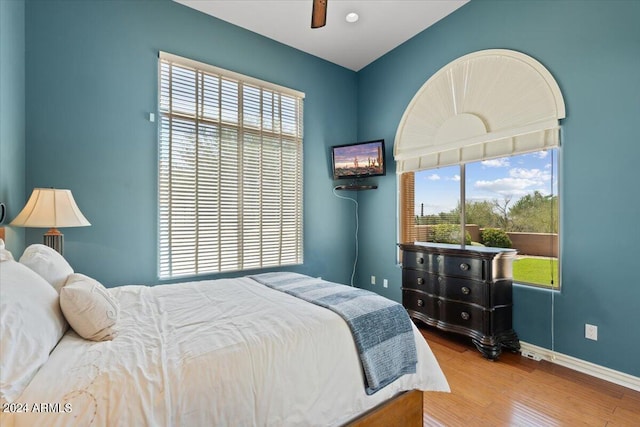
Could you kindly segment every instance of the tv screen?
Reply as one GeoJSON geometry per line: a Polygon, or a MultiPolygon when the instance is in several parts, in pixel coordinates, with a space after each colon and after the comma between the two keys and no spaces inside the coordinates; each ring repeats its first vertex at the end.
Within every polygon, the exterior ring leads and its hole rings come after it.
{"type": "Polygon", "coordinates": [[[385,156],[384,139],[336,146],[331,147],[332,158],[333,174],[334,179],[351,179],[362,178],[385,175],[386,171],[385,164],[385,156]]]}

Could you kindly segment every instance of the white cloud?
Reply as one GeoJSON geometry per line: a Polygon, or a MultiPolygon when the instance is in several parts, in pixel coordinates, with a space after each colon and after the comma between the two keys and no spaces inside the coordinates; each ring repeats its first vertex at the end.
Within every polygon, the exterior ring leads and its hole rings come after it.
{"type": "Polygon", "coordinates": [[[436,181],[441,179],[440,176],[434,173],[427,177],[427,179],[432,181],[436,181]]]}
{"type": "Polygon", "coordinates": [[[501,178],[491,181],[485,181],[483,180],[475,182],[474,187],[478,189],[488,191],[502,195],[521,196],[530,192],[526,189],[536,184],[536,182],[532,180],[520,178],[501,178]]]}
{"type": "Polygon", "coordinates": [[[492,180],[480,180],[475,182],[474,187],[479,190],[501,195],[502,196],[509,196],[520,197],[537,190],[543,194],[549,193],[548,184],[551,178],[551,174],[547,170],[519,168],[512,168],[509,172],[509,177],[492,180]]]}
{"type": "Polygon", "coordinates": [[[543,159],[547,157],[549,153],[548,151],[540,151],[533,154],[540,159],[543,159]]]}
{"type": "Polygon", "coordinates": [[[542,171],[536,168],[532,169],[520,168],[514,168],[509,171],[509,176],[513,178],[519,178],[528,179],[545,182],[549,180],[552,176],[546,171],[542,171]]]}
{"type": "Polygon", "coordinates": [[[487,160],[481,162],[483,166],[488,167],[509,167],[510,165],[509,158],[505,157],[502,158],[487,160]]]}
{"type": "Polygon", "coordinates": [[[460,175],[457,174],[453,176],[452,180],[458,182],[460,181],[460,175]]]}
{"type": "Polygon", "coordinates": [[[544,195],[549,194],[553,191],[557,191],[553,180],[553,165],[549,163],[552,159],[552,151],[539,151],[517,156],[486,161],[482,162],[483,170],[477,178],[473,186],[468,188],[467,196],[487,200],[505,197],[511,197],[515,200],[523,196],[537,191],[544,195]],[[553,190],[550,184],[554,185],[553,190]]]}

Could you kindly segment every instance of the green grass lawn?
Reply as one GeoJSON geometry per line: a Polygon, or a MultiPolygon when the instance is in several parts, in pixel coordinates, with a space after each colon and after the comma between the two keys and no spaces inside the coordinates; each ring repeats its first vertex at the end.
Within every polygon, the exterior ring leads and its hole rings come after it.
{"type": "Polygon", "coordinates": [[[552,287],[551,282],[552,272],[553,270],[553,282],[556,287],[559,284],[558,279],[558,267],[556,258],[535,258],[523,257],[515,260],[513,264],[513,272],[514,282],[534,284],[546,287],[552,287]]]}

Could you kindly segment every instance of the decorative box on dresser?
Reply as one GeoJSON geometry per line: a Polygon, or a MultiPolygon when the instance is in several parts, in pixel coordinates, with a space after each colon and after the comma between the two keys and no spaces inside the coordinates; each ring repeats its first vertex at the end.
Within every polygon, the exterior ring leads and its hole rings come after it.
{"type": "Polygon", "coordinates": [[[519,340],[512,326],[512,263],[517,251],[509,249],[467,246],[463,249],[460,245],[425,243],[399,244],[403,252],[402,275],[402,302],[410,317],[440,329],[469,336],[477,348],[487,359],[494,360],[498,358],[504,348],[514,351],[520,350],[519,340]]]}

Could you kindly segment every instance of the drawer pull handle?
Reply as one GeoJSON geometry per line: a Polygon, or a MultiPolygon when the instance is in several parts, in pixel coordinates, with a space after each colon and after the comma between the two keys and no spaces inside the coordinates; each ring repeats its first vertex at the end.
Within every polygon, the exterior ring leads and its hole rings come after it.
{"type": "Polygon", "coordinates": [[[417,302],[417,304],[419,307],[423,307],[424,305],[424,301],[421,299],[420,298],[417,302]]]}
{"type": "Polygon", "coordinates": [[[442,258],[442,256],[438,255],[436,259],[438,261],[436,262],[441,262],[442,258]]]}
{"type": "Polygon", "coordinates": [[[423,285],[424,283],[424,279],[420,277],[418,278],[417,279],[417,284],[419,285],[423,285]]]}
{"type": "Polygon", "coordinates": [[[438,300],[437,302],[438,306],[441,306],[442,304],[442,300],[438,300]]]}
{"type": "Polygon", "coordinates": [[[461,314],[461,318],[464,320],[469,320],[470,316],[469,313],[465,312],[462,312],[461,314]]]}
{"type": "Polygon", "coordinates": [[[419,264],[424,264],[424,258],[421,257],[417,259],[418,263],[419,264]]]}
{"type": "Polygon", "coordinates": [[[443,280],[443,277],[442,276],[438,276],[438,279],[437,279],[440,284],[443,280]]]}
{"type": "Polygon", "coordinates": [[[469,264],[463,263],[461,264],[460,265],[460,269],[464,271],[468,271],[470,268],[469,264]]]}
{"type": "Polygon", "coordinates": [[[470,289],[467,287],[462,287],[462,289],[461,289],[463,294],[465,295],[469,295],[470,293],[470,289]]]}

